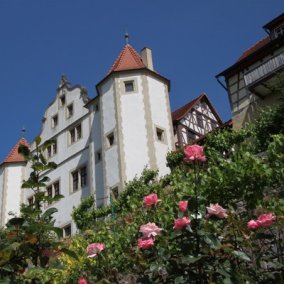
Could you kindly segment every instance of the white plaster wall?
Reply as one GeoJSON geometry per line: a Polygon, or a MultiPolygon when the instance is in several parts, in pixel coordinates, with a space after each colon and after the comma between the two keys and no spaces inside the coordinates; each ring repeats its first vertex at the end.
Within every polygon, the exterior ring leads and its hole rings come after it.
{"type": "Polygon", "coordinates": [[[146,122],[144,102],[142,90],[142,82],[140,77],[136,76],[134,77],[123,77],[120,82],[121,86],[120,88],[121,90],[124,86],[123,80],[136,80],[137,84],[137,92],[128,94],[120,94],[121,113],[121,117],[122,123],[121,127],[123,139],[124,154],[124,158],[126,169],[126,180],[132,180],[136,175],[140,175],[145,167],[149,164],[149,156],[147,142],[147,135],[146,122]]]}
{"type": "Polygon", "coordinates": [[[170,138],[172,134],[170,126],[171,123],[172,125],[171,116],[168,112],[167,103],[167,95],[165,89],[165,83],[161,82],[156,79],[149,77],[147,77],[148,83],[150,100],[151,112],[153,123],[153,132],[156,137],[156,131],[155,126],[160,127],[165,130],[166,134],[166,139],[165,143],[158,141],[155,142],[155,149],[157,164],[159,171],[160,175],[164,175],[169,173],[171,171],[166,166],[166,156],[168,152],[174,150],[171,143],[170,138]]]}
{"type": "Polygon", "coordinates": [[[96,205],[97,207],[101,207],[104,203],[106,199],[108,199],[109,198],[105,196],[104,185],[103,168],[103,164],[101,160],[100,162],[95,165],[96,181],[96,205]]]}
{"type": "Polygon", "coordinates": [[[2,212],[4,209],[3,204],[4,200],[3,195],[4,197],[4,168],[2,167],[0,167],[0,229],[2,225],[3,227],[4,225],[4,217],[2,212]]]}
{"type": "MultiPolygon", "coordinates": [[[[64,197],[59,201],[45,208],[54,207],[58,209],[58,212],[54,216],[56,220],[55,226],[63,227],[68,224],[72,222],[72,219],[71,214],[74,207],[78,206],[83,198],[89,196],[90,192],[90,171],[88,154],[89,154],[88,148],[83,151],[79,153],[71,159],[65,161],[58,166],[56,170],[47,173],[47,175],[50,179],[48,185],[60,180],[60,192],[64,197]],[[88,176],[88,182],[86,186],[82,189],[72,193],[72,184],[71,173],[75,170],[83,166],[87,166],[88,176]]],[[[72,233],[74,233],[75,224],[72,223],[72,233]]]]}
{"type": "Polygon", "coordinates": [[[21,197],[21,191],[22,191],[21,187],[23,178],[22,174],[23,166],[18,164],[10,164],[6,166],[7,175],[6,176],[6,198],[5,196],[6,202],[6,208],[4,216],[4,223],[7,223],[8,220],[13,217],[7,213],[12,212],[16,214],[16,216],[19,216],[20,211],[21,197]]]}
{"type": "MultiPolygon", "coordinates": [[[[118,148],[117,145],[117,133],[116,129],[117,125],[116,118],[114,84],[114,79],[110,79],[101,86],[101,109],[103,134],[101,138],[103,145],[103,152],[102,154],[104,166],[105,181],[106,179],[105,189],[113,186],[120,181],[119,170],[118,148]],[[110,132],[114,132],[115,140],[115,145],[108,148],[106,144],[106,137],[110,132]]],[[[106,196],[109,194],[105,191],[104,195],[106,196]]]]}

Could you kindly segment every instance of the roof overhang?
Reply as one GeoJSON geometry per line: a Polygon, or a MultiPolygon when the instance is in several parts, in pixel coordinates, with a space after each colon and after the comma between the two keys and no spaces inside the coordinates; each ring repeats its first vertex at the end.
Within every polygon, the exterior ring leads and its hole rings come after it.
{"type": "Polygon", "coordinates": [[[236,73],[251,65],[255,62],[261,59],[268,54],[273,52],[283,46],[284,42],[284,36],[281,36],[277,38],[273,40],[272,40],[265,45],[260,48],[234,64],[220,73],[215,76],[216,78],[224,76],[226,78],[227,78],[236,73]]]}

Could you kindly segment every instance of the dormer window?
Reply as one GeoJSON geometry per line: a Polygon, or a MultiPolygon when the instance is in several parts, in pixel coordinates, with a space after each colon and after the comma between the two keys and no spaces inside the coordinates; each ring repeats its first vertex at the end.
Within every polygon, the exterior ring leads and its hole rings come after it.
{"type": "Polygon", "coordinates": [[[66,114],[67,118],[71,118],[69,117],[73,116],[73,104],[71,104],[67,106],[67,108],[66,112],[67,110],[66,114]]]}
{"type": "Polygon", "coordinates": [[[54,128],[58,125],[58,115],[54,115],[51,120],[51,127],[54,128]]]}
{"type": "Polygon", "coordinates": [[[61,96],[59,100],[59,104],[61,108],[62,107],[64,106],[66,101],[65,98],[65,94],[61,96]]]}
{"type": "Polygon", "coordinates": [[[277,38],[283,35],[284,35],[284,23],[282,24],[278,27],[274,29],[274,38],[277,38]]]}

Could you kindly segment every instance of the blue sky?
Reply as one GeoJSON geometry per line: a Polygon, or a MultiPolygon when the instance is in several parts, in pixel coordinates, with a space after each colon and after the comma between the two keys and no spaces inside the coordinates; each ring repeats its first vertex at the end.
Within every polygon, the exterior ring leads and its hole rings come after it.
{"type": "Polygon", "coordinates": [[[138,52],[145,46],[152,48],[155,69],[161,74],[171,80],[171,105],[174,110],[198,96],[202,92],[206,93],[224,121],[229,119],[231,115],[226,92],[215,79],[215,75],[232,65],[247,48],[265,36],[263,25],[283,12],[284,5],[283,0],[180,0],[176,1],[164,0],[110,0],[106,1],[86,0],[0,0],[0,93],[1,97],[0,112],[1,128],[0,153],[0,162],[4,159],[14,145],[21,137],[21,130],[23,126],[27,129],[26,137],[30,142],[41,130],[41,119],[48,104],[54,99],[61,74],[66,74],[71,84],[80,84],[86,87],[91,98],[95,96],[95,85],[103,78],[125,44],[124,35],[126,29],[130,36],[130,43],[138,52]]]}

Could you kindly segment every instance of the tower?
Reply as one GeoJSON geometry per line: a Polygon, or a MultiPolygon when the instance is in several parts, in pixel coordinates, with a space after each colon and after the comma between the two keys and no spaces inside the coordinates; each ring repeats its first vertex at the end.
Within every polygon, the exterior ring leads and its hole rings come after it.
{"type": "Polygon", "coordinates": [[[21,138],[12,149],[8,155],[0,166],[0,227],[4,226],[10,218],[9,213],[12,213],[19,216],[20,210],[20,204],[24,202],[24,196],[23,191],[21,187],[22,182],[25,177],[26,166],[26,162],[22,156],[18,153],[18,149],[21,144],[29,147],[28,141],[24,138],[21,138]]]}
{"type": "Polygon", "coordinates": [[[152,169],[158,169],[160,175],[167,174],[169,170],[166,166],[166,156],[168,151],[174,150],[174,142],[169,99],[170,81],[158,73],[153,69],[152,53],[149,48],[144,48],[140,55],[128,42],[122,50],[104,79],[97,84],[97,96],[87,104],[91,114],[94,127],[91,136],[96,162],[96,192],[97,206],[108,203],[111,192],[115,195],[122,191],[125,182],[132,180],[135,176],[140,175],[145,167],[152,169]],[[99,180],[103,186],[98,185],[99,180]]]}

